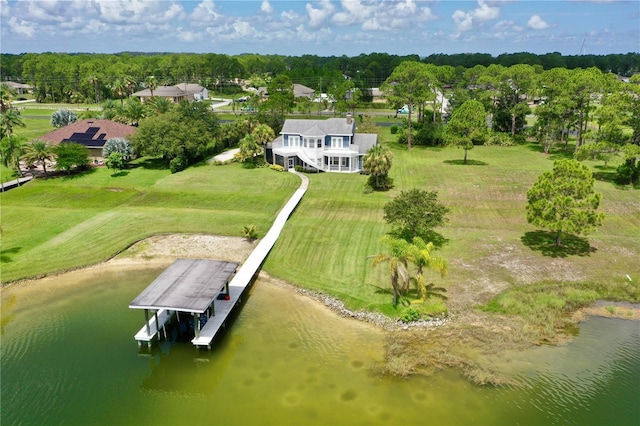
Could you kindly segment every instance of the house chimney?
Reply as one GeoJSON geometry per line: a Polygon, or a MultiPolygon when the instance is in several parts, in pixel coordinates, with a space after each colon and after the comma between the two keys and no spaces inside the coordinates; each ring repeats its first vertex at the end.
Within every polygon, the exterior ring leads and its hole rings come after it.
{"type": "Polygon", "coordinates": [[[348,125],[351,125],[353,121],[352,119],[352,115],[351,113],[347,113],[346,117],[346,121],[348,125]]]}

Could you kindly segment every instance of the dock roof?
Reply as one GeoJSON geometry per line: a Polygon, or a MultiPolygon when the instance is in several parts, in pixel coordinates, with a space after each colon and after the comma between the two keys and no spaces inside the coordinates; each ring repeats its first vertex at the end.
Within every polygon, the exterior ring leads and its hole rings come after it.
{"type": "Polygon", "coordinates": [[[137,309],[167,309],[185,312],[201,313],[205,312],[236,270],[239,263],[202,259],[178,259],[168,268],[130,303],[129,307],[137,309]]]}

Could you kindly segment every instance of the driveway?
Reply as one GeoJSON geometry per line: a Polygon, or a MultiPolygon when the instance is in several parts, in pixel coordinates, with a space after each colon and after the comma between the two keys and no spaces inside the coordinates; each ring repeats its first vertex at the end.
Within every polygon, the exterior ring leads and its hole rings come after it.
{"type": "Polygon", "coordinates": [[[217,162],[215,161],[225,162],[231,160],[235,155],[235,154],[239,152],[239,148],[235,148],[224,152],[215,156],[208,161],[211,162],[217,162]]]}

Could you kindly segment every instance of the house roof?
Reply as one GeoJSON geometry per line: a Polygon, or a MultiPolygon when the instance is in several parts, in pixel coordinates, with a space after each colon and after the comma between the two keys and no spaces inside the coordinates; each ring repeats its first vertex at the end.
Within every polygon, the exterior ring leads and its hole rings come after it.
{"type": "Polygon", "coordinates": [[[167,309],[188,312],[202,313],[206,311],[238,267],[238,263],[203,259],[178,259],[132,301],[129,306],[130,308],[145,309],[167,309]]]}
{"type": "Polygon", "coordinates": [[[33,87],[27,84],[19,83],[11,81],[4,81],[1,83],[7,84],[10,88],[15,89],[30,89],[33,87]]]}
{"type": "Polygon", "coordinates": [[[355,133],[353,139],[353,144],[357,146],[360,154],[366,154],[371,148],[377,144],[377,140],[378,134],[360,133],[355,133]]]}
{"type": "MultiPolygon", "coordinates": [[[[153,96],[164,97],[172,97],[170,98],[179,97],[184,97],[189,94],[177,86],[159,86],[153,90],[153,96]]],[[[143,97],[151,97],[151,92],[148,88],[140,91],[133,93],[132,96],[143,97]]]]}
{"type": "Polygon", "coordinates": [[[296,119],[286,119],[282,129],[281,134],[298,134],[310,136],[327,135],[352,135],[354,132],[355,120],[352,120],[351,124],[348,124],[346,118],[330,118],[326,120],[296,119]]]}
{"type": "MultiPolygon", "coordinates": [[[[173,87],[176,87],[180,89],[186,93],[191,94],[201,93],[206,90],[204,87],[198,84],[190,83],[179,83],[181,84],[177,84],[173,87]]],[[[154,90],[154,94],[155,96],[155,92],[154,90]]]]}
{"type": "Polygon", "coordinates": [[[307,97],[311,98],[315,92],[314,90],[310,88],[300,84],[294,84],[294,89],[293,87],[294,93],[294,97],[298,98],[299,97],[307,97]]]}
{"type": "Polygon", "coordinates": [[[103,147],[105,142],[109,139],[116,137],[127,138],[136,131],[135,127],[119,123],[109,120],[88,119],[75,122],[64,127],[60,128],[41,137],[41,139],[56,145],[66,141],[70,141],[78,143],[88,147],[103,147]]]}

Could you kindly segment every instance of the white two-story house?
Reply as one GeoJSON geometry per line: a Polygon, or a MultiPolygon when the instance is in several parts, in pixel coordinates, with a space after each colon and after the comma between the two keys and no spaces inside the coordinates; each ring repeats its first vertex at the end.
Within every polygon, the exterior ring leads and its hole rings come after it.
{"type": "Polygon", "coordinates": [[[356,173],[362,171],[362,164],[363,158],[370,148],[377,144],[377,134],[355,133],[356,127],[355,122],[349,114],[346,118],[332,118],[325,120],[295,119],[287,119],[284,124],[279,136],[268,146],[267,153],[271,152],[271,159],[274,163],[290,169],[300,166],[307,170],[333,172],[356,173]]]}

